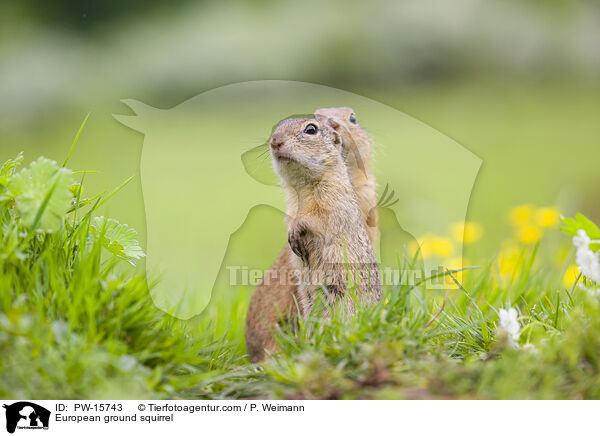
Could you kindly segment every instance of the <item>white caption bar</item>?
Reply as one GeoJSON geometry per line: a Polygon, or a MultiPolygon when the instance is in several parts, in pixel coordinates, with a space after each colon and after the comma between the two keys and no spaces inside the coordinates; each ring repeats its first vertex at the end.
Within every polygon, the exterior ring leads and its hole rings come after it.
{"type": "Polygon", "coordinates": [[[227,401],[80,401],[2,400],[3,407],[0,434],[31,435],[117,435],[128,434],[151,435],[239,435],[257,434],[282,436],[297,435],[307,436],[359,434],[364,435],[381,434],[418,435],[422,434],[465,435],[571,434],[586,433],[597,427],[595,422],[597,402],[562,402],[422,401],[277,401],[251,400],[227,401]]]}

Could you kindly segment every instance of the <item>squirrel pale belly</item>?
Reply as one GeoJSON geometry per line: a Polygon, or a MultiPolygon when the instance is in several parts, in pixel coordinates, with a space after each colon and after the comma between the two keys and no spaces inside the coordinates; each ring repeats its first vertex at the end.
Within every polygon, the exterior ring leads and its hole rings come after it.
{"type": "MultiPolygon", "coordinates": [[[[329,119],[338,124],[338,131],[341,135],[344,149],[342,154],[345,160],[348,175],[357,199],[361,215],[371,242],[375,240],[378,219],[377,210],[376,184],[370,172],[369,164],[371,153],[371,147],[367,133],[358,124],[355,113],[350,107],[318,109],[315,113],[315,117],[322,121],[329,119]]],[[[247,316],[245,333],[247,350],[251,360],[256,363],[264,358],[267,351],[271,352],[277,349],[271,330],[282,321],[293,326],[297,311],[298,285],[292,281],[267,280],[263,279],[253,294],[247,316]]],[[[286,245],[265,277],[274,272],[277,277],[286,277],[295,268],[292,264],[290,246],[286,245]]]]}

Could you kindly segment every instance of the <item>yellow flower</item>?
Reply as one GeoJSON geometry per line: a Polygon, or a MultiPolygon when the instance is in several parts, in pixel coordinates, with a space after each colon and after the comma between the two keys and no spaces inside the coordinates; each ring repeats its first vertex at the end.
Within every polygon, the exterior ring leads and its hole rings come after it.
{"type": "Polygon", "coordinates": [[[427,234],[418,239],[421,248],[421,252],[424,259],[432,257],[450,257],[454,252],[454,247],[451,239],[446,237],[439,236],[432,234],[427,234]]]}
{"type": "Polygon", "coordinates": [[[536,226],[532,225],[528,225],[522,227],[518,229],[517,233],[519,241],[526,244],[534,244],[538,242],[541,238],[543,234],[541,230],[536,226]]]}
{"type": "Polygon", "coordinates": [[[428,250],[429,249],[433,255],[440,257],[447,257],[451,256],[454,252],[454,248],[452,242],[449,238],[445,237],[438,236],[431,239],[429,242],[428,250]]]}
{"type": "Polygon", "coordinates": [[[512,274],[519,267],[520,263],[521,250],[516,246],[509,242],[501,252],[499,256],[500,274],[504,276],[505,275],[512,274]]]}
{"type": "MultiPolygon", "coordinates": [[[[409,242],[407,249],[408,253],[411,257],[415,256],[420,247],[420,243],[415,240],[409,242]]],[[[420,256],[424,258],[424,255],[421,248],[420,256]]]]}
{"type": "Polygon", "coordinates": [[[533,207],[530,205],[523,205],[511,209],[509,215],[509,220],[512,225],[516,227],[522,227],[530,224],[532,220],[533,212],[533,207]]]}
{"type": "Polygon", "coordinates": [[[464,223],[456,223],[451,226],[451,233],[454,240],[460,243],[469,244],[475,243],[480,239],[483,232],[481,227],[478,223],[472,222],[466,222],[464,223]]]}
{"type": "MultiPolygon", "coordinates": [[[[457,270],[467,267],[469,265],[469,261],[466,258],[456,257],[444,262],[444,266],[450,271],[457,270]]],[[[461,284],[463,279],[463,274],[467,273],[467,270],[458,272],[452,274],[457,280],[461,284]]],[[[449,274],[446,277],[446,283],[450,285],[456,285],[452,279],[449,274]]]]}
{"type": "Polygon", "coordinates": [[[557,226],[559,222],[560,216],[560,212],[557,208],[551,207],[546,207],[536,210],[536,221],[537,225],[543,228],[553,228],[557,226]]]}
{"type": "Polygon", "coordinates": [[[579,269],[577,265],[571,265],[567,269],[563,278],[563,284],[565,287],[570,289],[572,287],[580,273],[579,269]]]}
{"type": "Polygon", "coordinates": [[[418,243],[414,243],[409,244],[409,248],[411,253],[415,253],[420,247],[420,254],[424,260],[425,259],[430,258],[432,255],[430,248],[430,235],[424,235],[418,239],[418,243]]]}
{"type": "Polygon", "coordinates": [[[432,257],[434,254],[431,248],[431,242],[435,236],[435,235],[428,233],[418,238],[418,246],[420,249],[420,253],[424,260],[425,259],[432,257]]]}

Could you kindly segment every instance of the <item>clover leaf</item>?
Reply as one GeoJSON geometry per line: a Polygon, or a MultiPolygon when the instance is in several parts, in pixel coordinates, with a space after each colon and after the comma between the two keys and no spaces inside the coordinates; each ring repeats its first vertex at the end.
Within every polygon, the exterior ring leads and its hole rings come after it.
{"type": "MultiPolygon", "coordinates": [[[[71,170],[59,168],[57,162],[41,157],[28,167],[13,175],[8,186],[8,195],[14,199],[15,209],[21,217],[25,226],[34,231],[53,232],[60,228],[64,218],[72,204],[73,194],[69,188],[74,182],[71,170]]],[[[13,170],[9,167],[6,174],[13,170]]]]}
{"type": "Polygon", "coordinates": [[[137,237],[137,232],[132,228],[125,224],[120,224],[117,220],[101,216],[94,218],[92,226],[92,232],[96,237],[100,237],[103,247],[115,256],[130,263],[131,265],[135,265],[135,261],[145,256],[145,254],[139,244],[137,237]]]}

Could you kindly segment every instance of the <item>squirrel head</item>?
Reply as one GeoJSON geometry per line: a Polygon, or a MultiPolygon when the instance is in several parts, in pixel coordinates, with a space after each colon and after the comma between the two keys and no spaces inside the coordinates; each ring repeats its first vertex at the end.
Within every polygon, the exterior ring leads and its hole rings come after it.
{"type": "Polygon", "coordinates": [[[280,122],[273,133],[269,142],[274,168],[282,180],[293,186],[322,179],[329,172],[337,168],[344,168],[344,162],[341,154],[342,148],[342,137],[335,129],[339,127],[334,121],[330,120],[310,118],[300,118],[298,119],[287,119],[280,122]]]}

